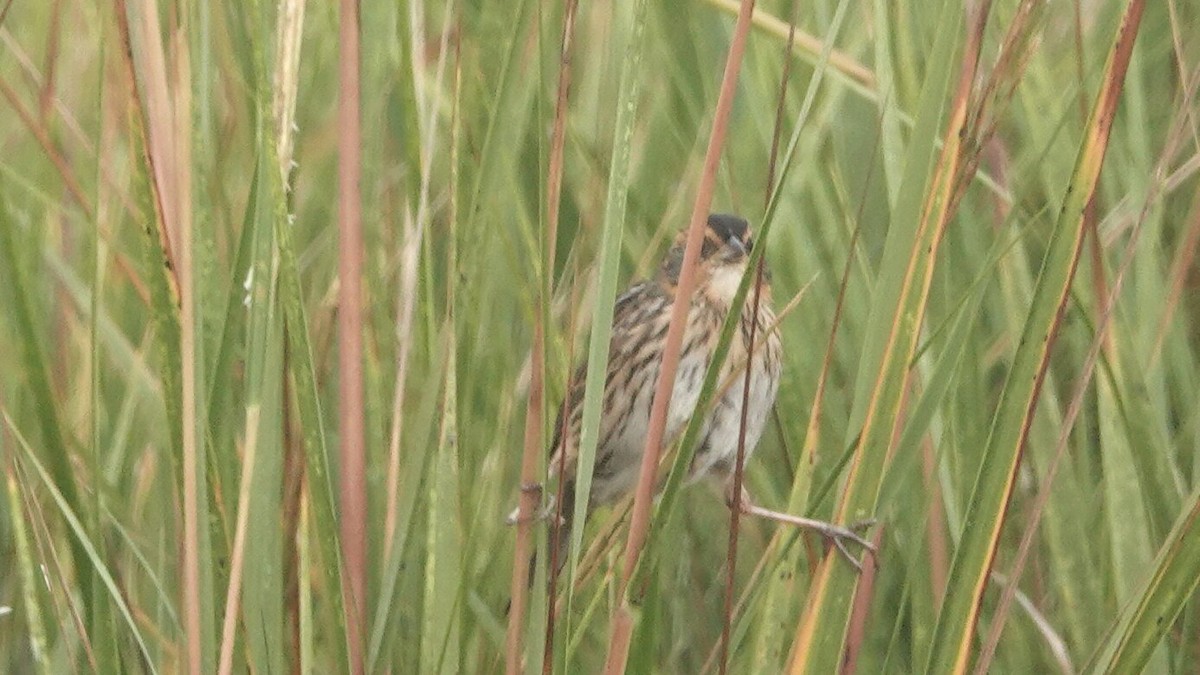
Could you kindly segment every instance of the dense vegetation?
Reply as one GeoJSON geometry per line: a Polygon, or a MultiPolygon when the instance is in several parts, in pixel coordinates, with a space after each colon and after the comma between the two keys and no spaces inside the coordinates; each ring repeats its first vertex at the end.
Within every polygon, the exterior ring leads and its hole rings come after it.
{"type": "MultiPolygon", "coordinates": [[[[344,619],[343,577],[365,573],[362,648],[368,672],[496,672],[505,665],[516,531],[503,520],[517,502],[530,383],[544,362],[545,405],[530,418],[544,440],[574,362],[602,352],[589,341],[619,287],[649,274],[694,207],[738,9],[735,0],[599,2],[561,3],[412,0],[361,5],[361,141],[362,266],[339,270],[339,229],[346,225],[338,146],[355,140],[340,116],[338,3],[51,0],[0,4],[0,467],[0,671],[182,672],[196,654],[204,671],[337,673],[358,653],[344,619]],[[339,556],[342,379],[363,378],[364,472],[366,565],[339,556]],[[362,279],[360,369],[338,367],[347,273],[362,279]]],[[[846,523],[871,517],[878,553],[861,575],[808,534],[743,517],[736,554],[729,556],[729,513],[717,491],[695,485],[659,502],[636,584],[617,596],[629,505],[599,513],[584,531],[572,583],[560,582],[549,664],[558,672],[598,672],[610,652],[611,617],[624,605],[634,620],[628,668],[638,672],[735,672],[931,671],[1066,672],[1089,670],[1193,672],[1199,655],[1200,503],[1200,123],[1200,6],[1193,0],[1108,2],[763,0],[749,31],[711,206],[750,219],[771,270],[786,360],[776,416],[747,471],[747,486],[764,506],[846,523]]],[[[534,583],[520,636],[525,672],[542,670],[548,597],[534,583]]]]}

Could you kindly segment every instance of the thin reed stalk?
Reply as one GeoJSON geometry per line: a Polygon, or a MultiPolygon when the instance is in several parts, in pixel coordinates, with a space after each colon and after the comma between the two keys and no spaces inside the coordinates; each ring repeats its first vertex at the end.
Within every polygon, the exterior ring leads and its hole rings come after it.
{"type": "Polygon", "coordinates": [[[357,675],[364,672],[366,593],[367,517],[364,416],[362,275],[363,249],[360,194],[361,160],[359,5],[358,0],[342,0],[339,5],[338,196],[339,247],[338,285],[338,394],[340,477],[339,483],[341,544],[345,565],[345,607],[351,670],[357,675]]]}
{"type": "Polygon", "coordinates": [[[696,267],[715,185],[717,167],[720,160],[755,0],[742,0],[727,59],[714,115],[712,128],[688,228],[684,254],[649,419],[646,439],[620,577],[616,587],[619,604],[614,617],[605,670],[610,675],[624,672],[632,636],[634,619],[627,595],[629,582],[635,570],[646,536],[668,410],[689,309],[696,282],[696,267]]]}

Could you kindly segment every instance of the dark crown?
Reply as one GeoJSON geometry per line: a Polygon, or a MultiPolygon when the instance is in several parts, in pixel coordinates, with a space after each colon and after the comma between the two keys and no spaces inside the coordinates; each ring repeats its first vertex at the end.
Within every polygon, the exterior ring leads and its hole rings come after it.
{"type": "Polygon", "coordinates": [[[748,229],[748,221],[737,216],[729,214],[711,214],[708,218],[707,225],[720,239],[722,243],[729,241],[731,237],[745,243],[748,229]]]}
{"type": "MultiPolygon", "coordinates": [[[[737,239],[748,251],[752,245],[749,240],[748,221],[737,216],[728,214],[711,214],[707,221],[708,230],[701,247],[700,260],[709,260],[722,247],[732,239],[737,239]]],[[[671,283],[677,283],[681,269],[687,233],[686,228],[677,235],[675,243],[668,252],[660,268],[660,272],[665,279],[671,283]]]]}

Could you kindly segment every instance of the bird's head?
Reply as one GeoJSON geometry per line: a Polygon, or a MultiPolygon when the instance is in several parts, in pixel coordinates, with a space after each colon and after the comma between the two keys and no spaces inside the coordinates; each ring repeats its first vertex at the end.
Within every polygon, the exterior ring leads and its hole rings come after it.
{"type": "MultiPolygon", "coordinates": [[[[731,303],[747,266],[753,242],[747,221],[737,216],[724,214],[713,214],[708,217],[699,262],[698,286],[713,300],[727,305],[731,303]]],[[[678,283],[687,235],[686,229],[679,233],[671,250],[664,261],[661,272],[666,281],[673,285],[678,283]]]]}

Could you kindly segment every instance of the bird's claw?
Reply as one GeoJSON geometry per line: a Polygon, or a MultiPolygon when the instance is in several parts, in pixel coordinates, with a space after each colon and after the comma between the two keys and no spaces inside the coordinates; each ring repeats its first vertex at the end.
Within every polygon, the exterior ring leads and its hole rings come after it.
{"type": "Polygon", "coordinates": [[[846,541],[853,542],[872,554],[876,553],[876,547],[870,542],[857,533],[875,524],[874,518],[856,522],[847,526],[843,526],[813,518],[798,516],[782,512],[765,509],[754,504],[743,490],[739,504],[742,512],[815,531],[834,544],[841,555],[861,573],[862,565],[859,559],[852,555],[846,545],[846,541]]]}
{"type": "Polygon", "coordinates": [[[857,544],[873,556],[877,551],[877,547],[872,543],[858,534],[858,531],[864,531],[876,523],[875,519],[868,519],[845,526],[841,526],[827,523],[822,527],[815,528],[818,532],[833,544],[844,559],[860,573],[862,572],[862,559],[853,556],[847,547],[847,541],[857,544]]]}
{"type": "MultiPolygon", "coordinates": [[[[556,501],[554,495],[551,495],[544,506],[536,511],[529,517],[522,519],[520,513],[520,507],[515,508],[505,519],[506,526],[514,526],[522,522],[539,522],[552,519],[556,512],[556,501]]],[[[533,484],[531,485],[522,485],[521,492],[540,492],[543,487],[539,484],[533,484]]]]}

